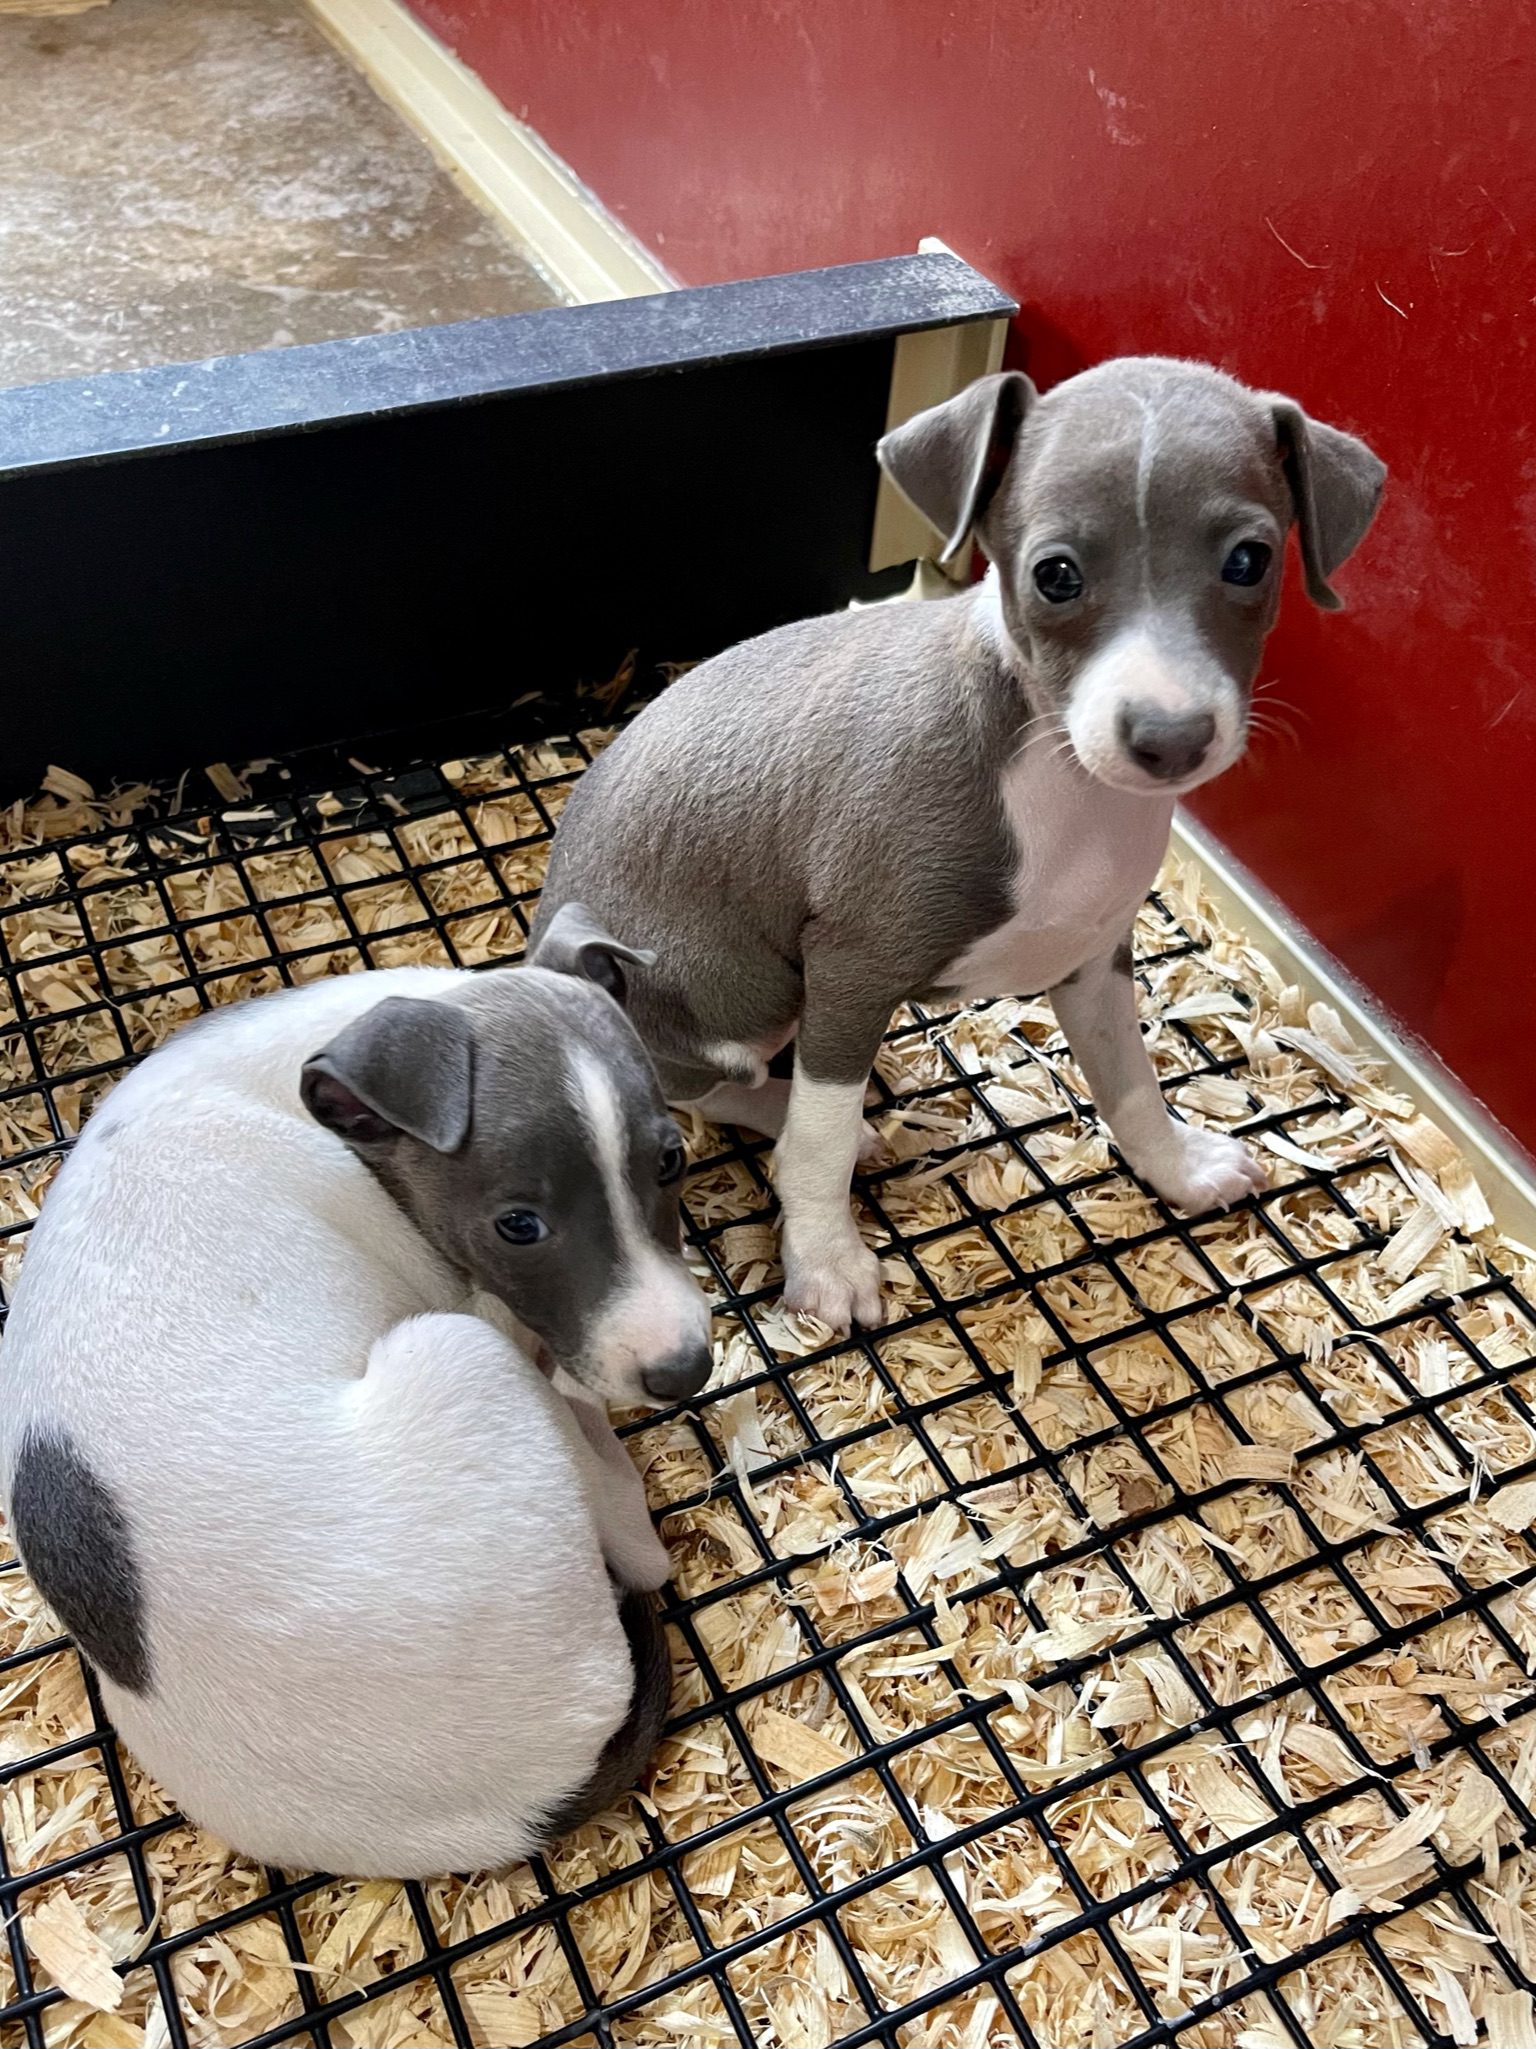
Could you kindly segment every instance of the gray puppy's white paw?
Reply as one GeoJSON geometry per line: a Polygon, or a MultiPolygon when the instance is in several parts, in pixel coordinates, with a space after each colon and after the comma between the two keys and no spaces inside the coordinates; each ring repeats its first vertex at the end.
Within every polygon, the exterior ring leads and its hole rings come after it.
{"type": "Polygon", "coordinates": [[[785,1277],[784,1300],[786,1308],[814,1318],[836,1332],[846,1332],[854,1321],[865,1327],[878,1327],[883,1321],[879,1261],[851,1228],[847,1237],[830,1243],[823,1242],[804,1256],[788,1241],[783,1246],[785,1277]]]}
{"type": "Polygon", "coordinates": [[[1162,1198],[1192,1216],[1228,1207],[1269,1186],[1264,1167],[1243,1144],[1227,1135],[1171,1122],[1167,1146],[1157,1161],[1137,1167],[1162,1198]]]}

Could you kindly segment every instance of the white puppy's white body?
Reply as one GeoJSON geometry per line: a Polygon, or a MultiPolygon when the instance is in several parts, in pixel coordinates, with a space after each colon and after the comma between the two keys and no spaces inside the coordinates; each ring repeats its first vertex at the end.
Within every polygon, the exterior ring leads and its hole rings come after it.
{"type": "Polygon", "coordinates": [[[583,1783],[630,1707],[633,1668],[604,1553],[627,1585],[659,1585],[666,1557],[646,1524],[638,1481],[597,1410],[580,1421],[480,1296],[475,1301],[359,1159],[304,1111],[297,1082],[305,1058],[384,995],[442,997],[457,971],[407,969],[331,981],[198,1024],[123,1082],[88,1127],[49,1201],[3,1345],[0,1471],[9,1475],[30,1432],[64,1433],[122,1509],[142,1593],[151,1685],[141,1694],[102,1678],[105,1701],[126,1742],[199,1821],[268,1863],[400,1876],[517,1859],[537,1840],[540,1818],[583,1783]]]}

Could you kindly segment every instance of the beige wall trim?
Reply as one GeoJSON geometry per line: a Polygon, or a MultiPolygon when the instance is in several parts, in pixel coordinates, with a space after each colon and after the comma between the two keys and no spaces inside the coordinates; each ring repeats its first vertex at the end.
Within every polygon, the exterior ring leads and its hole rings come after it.
{"type": "Polygon", "coordinates": [[[1454,1136],[1473,1165],[1501,1230],[1536,1248],[1536,1164],[1428,1049],[1410,1039],[1263,885],[1245,871],[1212,836],[1181,811],[1174,822],[1173,843],[1179,852],[1193,857],[1222,913],[1256,942],[1288,979],[1337,1009],[1359,1041],[1386,1065],[1394,1084],[1416,1100],[1454,1136]]]}
{"type": "Polygon", "coordinates": [[[348,53],[381,95],[400,112],[479,205],[501,222],[557,287],[578,303],[645,295],[673,288],[676,281],[534,132],[510,114],[483,83],[411,14],[401,0],[306,0],[311,12],[326,33],[348,53]]]}

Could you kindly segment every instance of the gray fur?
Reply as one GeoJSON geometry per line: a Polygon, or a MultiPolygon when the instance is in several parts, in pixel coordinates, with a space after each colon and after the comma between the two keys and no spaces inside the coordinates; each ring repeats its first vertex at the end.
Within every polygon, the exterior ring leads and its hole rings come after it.
{"type": "Polygon", "coordinates": [[[1279,539],[1298,521],[1307,562],[1329,572],[1365,530],[1385,472],[1365,446],[1203,366],[1150,358],[1117,361],[1068,381],[1042,400],[1016,371],[987,380],[887,437],[881,458],[954,549],[971,523],[996,569],[1006,643],[989,627],[986,596],[850,611],[785,627],[713,658],[671,686],[581,778],[563,814],[533,935],[537,943],[563,905],[581,902],[626,944],[654,949],[655,964],[630,975],[629,1007],[673,1101],[691,1100],[717,1083],[758,1081],[764,1056],[794,1032],[806,1074],[834,1082],[865,1074],[894,1008],[935,989],[948,962],[1008,919],[1014,846],[999,790],[1000,772],[1035,722],[1060,723],[1079,671],[1112,634],[1152,603],[1170,645],[1247,698],[1279,597],[1279,555],[1260,588],[1236,590],[1218,580],[1221,508],[1248,505],[1279,539]],[[1093,605],[1059,613],[1032,590],[1030,550],[1065,532],[1095,577],[1093,605]],[[1156,415],[1161,453],[1148,498],[1136,464],[1145,420],[1156,415]]]}
{"type": "Polygon", "coordinates": [[[1021,372],[1006,372],[977,380],[946,407],[928,409],[886,435],[879,448],[881,467],[944,539],[941,562],[954,560],[969,542],[977,522],[987,510],[1004,473],[1026,413],[1038,401],[1034,386],[1021,372]]]}
{"type": "Polygon", "coordinates": [[[627,979],[624,966],[654,966],[655,956],[648,951],[621,945],[597,923],[585,905],[567,902],[542,930],[537,949],[538,965],[553,972],[578,975],[596,984],[620,1004],[625,1003],[627,979]]]}
{"type": "Polygon", "coordinates": [[[563,814],[533,935],[536,945],[559,905],[578,897],[623,938],[652,947],[657,965],[630,974],[629,1010],[675,1102],[753,1075],[709,1060],[705,1048],[785,1038],[800,1023],[799,1056],[826,1079],[855,1079],[866,1070],[893,1008],[908,995],[931,990],[959,946],[1007,917],[1010,840],[997,789],[998,764],[1015,745],[1027,708],[962,600],[923,606],[879,608],[794,624],[720,655],[677,681],[579,780],[563,814]],[[892,860],[893,841],[923,850],[921,859],[892,860]]]}
{"type": "MultiPolygon", "coordinates": [[[[681,1141],[643,1049],[621,1007],[585,972],[598,966],[595,925],[561,973],[545,967],[542,948],[523,966],[478,977],[437,1000],[386,998],[305,1062],[300,1089],[311,1114],[349,1143],[432,1246],[474,1285],[499,1299],[546,1347],[551,1361],[584,1382],[590,1332],[628,1277],[616,1222],[572,1078],[572,1049],[593,1053],[612,1082],[625,1121],[626,1172],[638,1209],[659,1253],[681,1267],[679,1189],[658,1180],[658,1162],[681,1141]],[[497,1232],[497,1219],[522,1208],[534,1211],[550,1225],[549,1239],[530,1246],[511,1245],[497,1232]]],[[[708,1376],[708,1356],[702,1352],[692,1391],[708,1376]]]]}
{"type": "Polygon", "coordinates": [[[657,1745],[669,1706],[671,1678],[670,1658],[653,1596],[629,1590],[621,1594],[619,1611],[636,1673],[629,1714],[606,1744],[588,1781],[551,1812],[544,1825],[544,1839],[549,1842],[612,1806],[619,1797],[639,1781],[657,1745]]]}
{"type": "Polygon", "coordinates": [[[402,1133],[441,1153],[455,1153],[468,1135],[473,1101],[475,1037],[469,1017],[460,1008],[417,997],[385,997],[306,1063],[300,1083],[304,1101],[316,1117],[350,1139],[377,1141],[402,1133]]]}
{"type": "Polygon", "coordinates": [[[11,1487],[11,1517],[16,1543],[32,1580],[92,1664],[121,1687],[140,1693],[148,1691],[152,1679],[142,1592],[127,1521],[117,1500],[64,1435],[29,1436],[21,1448],[11,1487]]]}
{"type": "Polygon", "coordinates": [[[1382,464],[1361,441],[1328,425],[1313,421],[1291,399],[1272,398],[1272,413],[1296,510],[1299,541],[1308,594],[1323,609],[1342,609],[1342,603],[1328,580],[1361,542],[1378,508],[1384,480],[1382,464]]]}

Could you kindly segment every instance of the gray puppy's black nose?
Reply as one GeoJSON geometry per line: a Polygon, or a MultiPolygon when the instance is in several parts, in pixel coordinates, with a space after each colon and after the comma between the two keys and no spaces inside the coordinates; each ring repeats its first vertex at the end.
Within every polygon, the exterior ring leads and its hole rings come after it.
{"type": "Polygon", "coordinates": [[[1174,713],[1153,704],[1123,706],[1118,718],[1118,736],[1127,755],[1140,769],[1159,780],[1180,780],[1196,770],[1205,757],[1215,733],[1215,719],[1206,711],[1174,713]]]}
{"type": "Polygon", "coordinates": [[[685,1400],[700,1392],[710,1377],[713,1361],[709,1346],[701,1341],[682,1349],[666,1360],[642,1372],[642,1383],[647,1393],[656,1401],[670,1404],[685,1400]]]}

